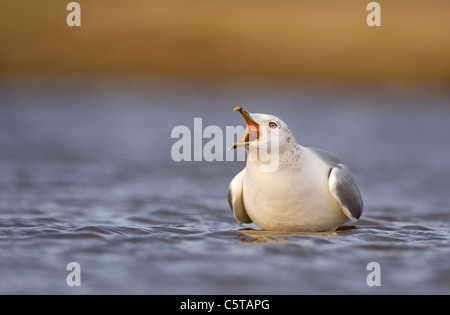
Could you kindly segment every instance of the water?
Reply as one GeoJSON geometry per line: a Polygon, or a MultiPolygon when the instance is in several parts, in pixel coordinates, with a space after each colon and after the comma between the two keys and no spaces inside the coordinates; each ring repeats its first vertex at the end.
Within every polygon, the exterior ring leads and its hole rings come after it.
{"type": "Polygon", "coordinates": [[[330,87],[275,83],[173,82],[149,80],[38,79],[0,81],[0,293],[38,293],[251,294],[358,293],[450,293],[450,193],[449,145],[450,141],[450,92],[429,88],[344,86],[330,87]],[[193,117],[202,117],[204,127],[243,124],[242,118],[231,110],[237,105],[245,106],[249,111],[271,113],[285,119],[302,145],[319,147],[335,153],[350,165],[360,186],[365,203],[365,213],[357,224],[348,224],[336,232],[319,234],[284,234],[259,231],[252,225],[242,228],[235,223],[226,200],[228,182],[244,166],[244,162],[173,162],[169,153],[175,140],[169,135],[175,125],[193,126],[193,117]],[[72,261],[80,263],[82,271],[82,287],[68,288],[66,265],[72,261]],[[373,261],[381,265],[381,287],[368,287],[366,265],[373,261]]]}

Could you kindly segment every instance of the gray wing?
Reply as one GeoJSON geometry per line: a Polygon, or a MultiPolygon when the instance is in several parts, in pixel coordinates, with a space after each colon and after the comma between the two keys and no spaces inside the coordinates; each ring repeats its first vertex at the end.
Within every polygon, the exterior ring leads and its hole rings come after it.
{"type": "Polygon", "coordinates": [[[363,211],[363,204],[362,197],[348,166],[344,164],[342,160],[328,152],[312,148],[311,149],[321,160],[330,165],[329,180],[329,188],[330,192],[334,198],[339,204],[345,215],[353,222],[359,219],[363,211]]]}
{"type": "Polygon", "coordinates": [[[228,201],[233,213],[236,220],[239,224],[248,223],[252,223],[252,220],[248,216],[245,209],[243,201],[243,187],[244,173],[245,169],[237,174],[234,178],[230,183],[228,191],[228,201]]]}

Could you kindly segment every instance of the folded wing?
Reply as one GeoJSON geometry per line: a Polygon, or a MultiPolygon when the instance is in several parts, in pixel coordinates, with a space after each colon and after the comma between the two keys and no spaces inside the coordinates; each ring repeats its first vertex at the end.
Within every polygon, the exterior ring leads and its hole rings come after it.
{"type": "Polygon", "coordinates": [[[230,183],[228,191],[228,201],[233,213],[236,220],[239,224],[248,223],[252,223],[252,220],[248,216],[245,209],[243,201],[243,183],[244,179],[245,169],[237,174],[234,178],[230,183]]]}
{"type": "Polygon", "coordinates": [[[329,180],[329,189],[332,196],[339,204],[346,217],[352,221],[357,221],[363,213],[363,201],[360,192],[350,171],[347,165],[345,165],[343,161],[337,157],[325,151],[317,149],[311,149],[321,160],[330,165],[329,180]]]}

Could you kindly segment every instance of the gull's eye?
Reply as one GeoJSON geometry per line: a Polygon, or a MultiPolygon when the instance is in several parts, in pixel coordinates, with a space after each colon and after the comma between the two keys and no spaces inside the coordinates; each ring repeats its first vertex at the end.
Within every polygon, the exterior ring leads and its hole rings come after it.
{"type": "Polygon", "coordinates": [[[272,121],[270,122],[269,123],[269,127],[272,129],[278,128],[278,124],[276,122],[272,121]]]}

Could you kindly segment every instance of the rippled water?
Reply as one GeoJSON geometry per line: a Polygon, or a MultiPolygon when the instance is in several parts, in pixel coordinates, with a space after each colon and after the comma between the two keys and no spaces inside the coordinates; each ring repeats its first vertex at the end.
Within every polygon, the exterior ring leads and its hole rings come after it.
{"type": "Polygon", "coordinates": [[[33,80],[0,82],[0,293],[94,293],[207,294],[400,293],[450,293],[450,193],[449,145],[450,141],[450,92],[437,89],[413,88],[324,87],[265,83],[204,83],[143,81],[33,80]],[[318,234],[284,234],[259,231],[256,226],[239,227],[235,222],[226,202],[227,184],[243,166],[244,162],[173,162],[170,155],[172,128],[177,125],[193,126],[193,117],[203,117],[203,125],[239,125],[242,119],[231,110],[238,104],[253,112],[272,113],[285,120],[303,145],[319,147],[337,154],[350,165],[360,186],[365,203],[363,219],[353,225],[349,224],[334,232],[318,234]],[[82,287],[74,288],[66,286],[67,264],[73,261],[80,263],[82,271],[82,287]],[[368,287],[366,265],[373,260],[381,265],[381,287],[368,287]]]}

